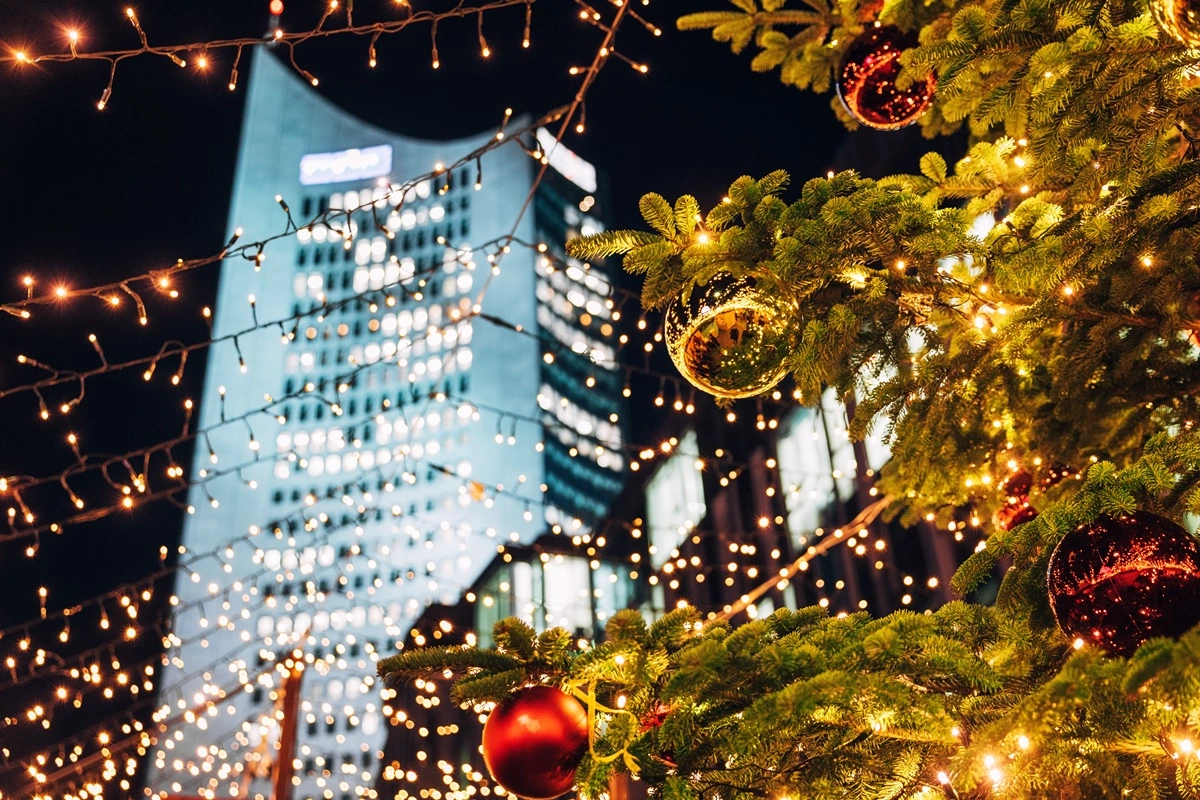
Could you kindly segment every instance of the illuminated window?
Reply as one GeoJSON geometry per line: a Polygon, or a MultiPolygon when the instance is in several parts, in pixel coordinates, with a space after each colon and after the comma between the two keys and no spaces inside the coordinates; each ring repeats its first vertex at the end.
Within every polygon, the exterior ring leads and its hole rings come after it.
{"type": "MultiPolygon", "coordinates": [[[[854,478],[858,468],[852,444],[847,435],[847,422],[844,407],[839,403],[833,390],[828,390],[822,395],[821,409],[797,408],[784,422],[776,445],[781,480],[788,516],[788,527],[798,544],[804,544],[816,528],[827,523],[826,512],[831,505],[849,499],[855,491],[854,478]]],[[[889,450],[879,437],[871,435],[864,442],[869,468],[877,470],[889,459],[889,450]]]]}
{"type": "Polygon", "coordinates": [[[651,560],[656,569],[671,557],[671,552],[681,544],[694,526],[702,520],[706,512],[702,475],[696,466],[699,455],[697,438],[694,431],[688,431],[682,438],[673,455],[661,465],[646,487],[646,508],[650,544],[653,549],[651,560]]]}
{"type": "Polygon", "coordinates": [[[543,564],[544,598],[545,623],[549,626],[562,626],[572,631],[580,629],[590,634],[593,627],[591,601],[588,595],[589,575],[589,565],[587,559],[568,557],[560,561],[557,557],[543,564]]]}

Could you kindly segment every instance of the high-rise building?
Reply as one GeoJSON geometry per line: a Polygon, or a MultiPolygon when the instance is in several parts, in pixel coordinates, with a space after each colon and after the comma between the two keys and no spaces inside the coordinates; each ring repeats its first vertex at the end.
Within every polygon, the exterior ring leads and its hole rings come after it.
{"type": "Polygon", "coordinates": [[[331,105],[271,53],[258,53],[252,65],[229,224],[247,242],[289,231],[264,250],[223,264],[213,323],[214,336],[198,418],[198,436],[175,604],[159,691],[156,740],[148,755],[147,794],[214,798],[265,796],[279,728],[274,710],[289,657],[302,664],[293,797],[341,800],[370,795],[385,734],[374,661],[395,649],[429,602],[455,602],[504,545],[528,543],[543,532],[579,532],[604,516],[624,477],[620,377],[616,366],[610,280],[601,267],[572,262],[562,250],[567,238],[602,228],[597,171],[542,129],[460,166],[451,166],[497,137],[494,131],[455,141],[420,141],[372,126],[331,105]],[[532,191],[532,201],[498,266],[490,259],[532,191]],[[409,182],[443,165],[433,180],[409,182]],[[321,224],[306,224],[327,211],[337,212],[321,224]],[[543,158],[550,167],[535,190],[543,158]]]}

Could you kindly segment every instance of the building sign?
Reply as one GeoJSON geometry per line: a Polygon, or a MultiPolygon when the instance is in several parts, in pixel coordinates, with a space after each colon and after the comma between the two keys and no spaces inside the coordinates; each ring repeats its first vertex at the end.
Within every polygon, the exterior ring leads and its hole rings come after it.
{"type": "Polygon", "coordinates": [[[386,144],[371,147],[334,152],[309,154],[302,156],[300,163],[300,182],[304,185],[313,185],[365,179],[389,175],[392,169],[392,147],[386,144]]]}
{"type": "Polygon", "coordinates": [[[597,188],[597,179],[595,167],[561,143],[556,143],[554,135],[544,128],[538,128],[536,136],[542,151],[547,153],[550,166],[586,192],[595,192],[597,188]]]}

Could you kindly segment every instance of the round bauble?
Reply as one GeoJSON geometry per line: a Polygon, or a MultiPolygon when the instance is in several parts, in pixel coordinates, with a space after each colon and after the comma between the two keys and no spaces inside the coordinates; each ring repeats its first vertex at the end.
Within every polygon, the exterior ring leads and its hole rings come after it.
{"type": "Polygon", "coordinates": [[[1038,516],[1039,512],[1023,499],[1018,502],[1009,504],[1000,509],[996,515],[997,526],[1002,530],[1007,532],[1020,525],[1030,521],[1038,516]]]}
{"type": "MultiPolygon", "coordinates": [[[[639,722],[640,732],[647,733],[662,726],[672,709],[669,705],[659,702],[640,717],[639,722]]],[[[675,754],[671,751],[666,751],[653,754],[654,758],[668,768],[673,769],[678,766],[675,760],[675,754]]]]}
{"type": "Polygon", "coordinates": [[[584,705],[555,687],[535,686],[521,690],[499,704],[490,714],[483,730],[482,749],[485,763],[494,780],[509,792],[526,800],[551,800],[572,789],[576,768],[588,748],[589,730],[588,715],[584,705]]]}
{"type": "Polygon", "coordinates": [[[721,398],[741,398],[759,394],[775,386],[786,374],[785,363],[796,341],[797,309],[776,293],[763,291],[755,280],[725,274],[694,288],[686,299],[682,296],[669,306],[664,318],[664,335],[669,355],[677,368],[690,383],[708,393],[721,398]]]}
{"type": "Polygon", "coordinates": [[[643,732],[647,732],[662,725],[671,711],[671,707],[665,703],[659,702],[646,711],[639,719],[640,729],[643,732]]]}
{"type": "Polygon", "coordinates": [[[1149,512],[1138,511],[1128,515],[1103,516],[1068,533],[1054,550],[1049,561],[1048,584],[1050,604],[1060,628],[1066,635],[1100,647],[1113,656],[1128,656],[1150,637],[1178,637],[1200,622],[1200,543],[1178,524],[1149,512]]]}
{"type": "Polygon", "coordinates": [[[1079,474],[1066,464],[1055,462],[1046,467],[1041,474],[1039,482],[1042,489],[1045,490],[1052,488],[1064,480],[1071,478],[1079,478],[1079,474]]]}
{"type": "Polygon", "coordinates": [[[1161,30],[1182,44],[1191,47],[1200,47],[1200,0],[1151,0],[1150,5],[1153,17],[1161,30]]]}
{"type": "Polygon", "coordinates": [[[1009,474],[1005,479],[1001,481],[998,488],[1005,496],[1010,505],[1019,503],[1028,497],[1033,485],[1032,475],[1028,471],[1021,469],[1009,474]]]}
{"type": "Polygon", "coordinates": [[[916,32],[905,32],[894,26],[878,25],[869,28],[849,45],[842,59],[836,84],[838,95],[848,112],[861,124],[881,130],[894,130],[914,123],[928,108],[932,101],[936,80],[933,76],[912,82],[906,89],[897,88],[896,79],[901,70],[900,57],[903,51],[918,45],[916,32]]]}

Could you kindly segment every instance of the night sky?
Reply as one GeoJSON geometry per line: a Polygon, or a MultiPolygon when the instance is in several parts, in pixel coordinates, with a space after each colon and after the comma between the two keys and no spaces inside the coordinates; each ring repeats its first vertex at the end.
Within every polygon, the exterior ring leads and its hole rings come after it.
{"type": "MultiPolygon", "coordinates": [[[[58,281],[80,287],[138,274],[174,261],[212,254],[223,244],[245,86],[227,91],[232,51],[210,53],[211,70],[180,69],[165,58],[145,56],[122,63],[107,110],[95,109],[108,75],[105,64],[0,65],[0,217],[5,235],[0,254],[0,299],[19,299],[22,275],[33,274],[42,293],[58,281]]],[[[674,31],[674,16],[698,8],[722,8],[723,0],[700,4],[654,4],[641,10],[664,31],[659,38],[630,23],[621,32],[617,48],[651,68],[644,76],[615,60],[607,66],[587,100],[587,134],[567,136],[567,144],[608,174],[612,220],[618,227],[638,226],[637,199],[643,192],[694,193],[708,209],[736,177],[785,167],[798,183],[831,167],[847,135],[828,108],[828,98],[805,94],[749,70],[749,54],[735,56],[706,34],[674,31]]],[[[485,19],[491,59],[480,57],[474,20],[439,26],[440,70],[431,70],[428,26],[417,26],[379,41],[379,67],[368,69],[366,39],[342,36],[298,47],[297,60],[320,79],[320,92],[366,121],[412,136],[448,139],[496,127],[506,107],[533,114],[567,103],[577,87],[566,68],[588,63],[603,34],[577,19],[577,6],[567,0],[543,0],[535,6],[531,49],[520,48],[523,10],[500,10],[485,19]]],[[[178,434],[183,396],[198,397],[204,364],[190,362],[182,389],[172,389],[162,380],[147,385],[131,374],[88,382],[86,401],[69,415],[42,422],[31,393],[0,400],[0,476],[56,474],[75,459],[65,437],[75,431],[85,452],[119,453],[178,434]]],[[[59,537],[43,537],[36,558],[25,558],[27,539],[0,545],[0,626],[37,617],[37,586],[48,586],[51,610],[77,602],[159,567],[158,547],[177,541],[181,512],[164,502],[107,521],[74,527],[59,537]]],[[[152,353],[166,338],[195,341],[206,337],[198,310],[213,301],[217,268],[209,266],[183,279],[179,301],[151,300],[149,325],[142,329],[128,304],[114,311],[89,298],[38,309],[33,321],[0,318],[0,391],[43,375],[15,361],[19,352],[60,368],[91,368],[98,360],[85,337],[96,332],[110,362],[152,353]]],[[[66,50],[65,27],[82,30],[81,50],[136,46],[137,38],[124,17],[124,5],[111,0],[0,0],[0,45],[35,53],[66,50]]],[[[135,6],[152,44],[260,34],[267,26],[266,0],[142,0],[135,6]]],[[[912,152],[902,169],[916,171],[911,132],[862,138],[863,153],[912,152]]],[[[312,27],[320,3],[288,0],[282,24],[290,31],[312,27]]],[[[357,23],[395,14],[392,2],[358,0],[357,23]]],[[[0,717],[16,714],[26,706],[20,694],[0,691],[0,717]]],[[[84,619],[72,634],[72,647],[81,646],[96,626],[84,619]]],[[[46,495],[45,518],[73,510],[46,495]]],[[[71,393],[69,388],[46,396],[53,408],[71,393]]],[[[12,776],[0,763],[0,789],[9,789],[12,776]]],[[[451,5],[415,0],[419,8],[451,5]]],[[[0,725],[0,747],[12,740],[0,725]]]]}

